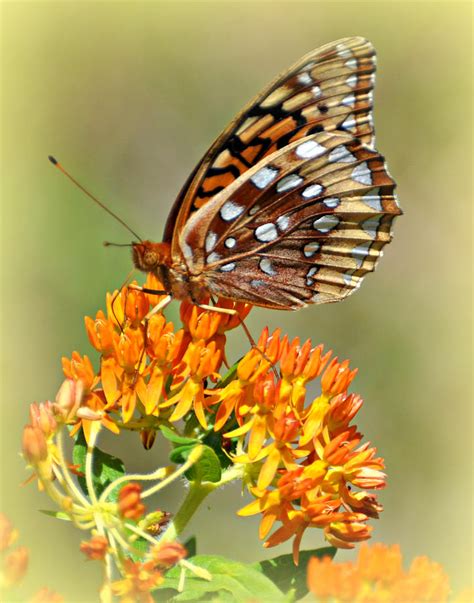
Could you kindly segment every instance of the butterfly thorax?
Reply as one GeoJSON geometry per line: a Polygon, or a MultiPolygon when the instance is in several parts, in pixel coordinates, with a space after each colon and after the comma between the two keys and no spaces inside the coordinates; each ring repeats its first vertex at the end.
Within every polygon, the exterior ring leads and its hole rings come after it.
{"type": "Polygon", "coordinates": [[[190,276],[184,263],[180,264],[172,261],[171,248],[169,243],[155,243],[151,241],[144,241],[132,244],[133,261],[136,268],[144,272],[154,274],[163,285],[164,289],[177,300],[190,299],[199,303],[206,298],[206,291],[201,278],[190,276]]]}

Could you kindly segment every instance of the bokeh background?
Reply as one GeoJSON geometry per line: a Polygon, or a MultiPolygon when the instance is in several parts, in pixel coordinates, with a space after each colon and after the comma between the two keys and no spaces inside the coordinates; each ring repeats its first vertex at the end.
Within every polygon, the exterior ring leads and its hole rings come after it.
{"type": "MultiPolygon", "coordinates": [[[[360,291],[344,303],[289,313],[254,309],[247,323],[256,335],[263,324],[323,343],[361,369],[353,388],[367,400],[357,424],[385,458],[390,483],[381,497],[386,509],[375,528],[374,540],[400,543],[407,559],[424,553],[445,566],[456,589],[471,583],[472,530],[471,299],[471,3],[448,2],[330,2],[7,2],[2,4],[2,290],[1,507],[21,530],[21,542],[31,548],[31,569],[15,600],[22,600],[43,584],[62,592],[68,602],[94,601],[100,578],[99,565],[85,562],[77,547],[82,536],[70,526],[37,513],[50,504],[34,485],[20,486],[28,475],[19,454],[19,441],[30,403],[53,397],[61,381],[60,357],[73,351],[90,352],[82,320],[103,306],[105,293],[121,285],[131,266],[128,249],[102,248],[103,239],[128,243],[129,235],[52,168],[45,157],[52,152],[82,181],[144,237],[160,239],[167,211],[188,174],[215,137],[242,105],[276,74],[312,48],[346,35],[366,35],[378,51],[375,122],[379,149],[387,156],[405,214],[395,225],[395,238],[374,276],[369,276],[360,291]]],[[[244,504],[238,487],[230,487],[208,499],[192,524],[200,552],[226,554],[247,562],[287,551],[288,547],[263,552],[257,534],[257,520],[236,518],[235,511],[244,504]]],[[[158,446],[145,454],[136,437],[110,438],[101,445],[125,457],[130,470],[151,469],[166,457],[158,446]]],[[[248,347],[244,333],[238,332],[232,337],[234,358],[248,347]]],[[[172,511],[182,493],[174,490],[158,502],[172,511]]],[[[304,542],[306,548],[322,545],[320,533],[314,529],[304,542]]]]}

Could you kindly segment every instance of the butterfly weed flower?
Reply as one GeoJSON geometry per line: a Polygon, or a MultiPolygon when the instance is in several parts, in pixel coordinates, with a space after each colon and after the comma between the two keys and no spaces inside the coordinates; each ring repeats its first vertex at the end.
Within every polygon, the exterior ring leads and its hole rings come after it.
{"type": "MultiPolygon", "coordinates": [[[[23,546],[17,546],[13,547],[19,537],[19,532],[13,526],[10,520],[5,514],[0,512],[0,597],[3,602],[18,600],[18,595],[14,595],[14,591],[19,584],[23,581],[28,570],[30,559],[30,553],[27,547],[23,546]]],[[[58,594],[45,587],[39,590],[33,597],[29,599],[29,603],[64,603],[64,599],[58,594]]]]}
{"type": "MultiPolygon", "coordinates": [[[[88,533],[80,548],[88,558],[104,563],[106,574],[103,595],[126,600],[150,601],[150,591],[159,588],[171,566],[178,564],[184,572],[198,572],[207,580],[207,572],[188,561],[178,538],[207,494],[229,482],[240,480],[253,500],[239,511],[240,516],[260,515],[259,534],[268,548],[293,539],[293,560],[298,564],[301,539],[309,528],[319,528],[324,539],[335,547],[350,548],[371,536],[370,520],[378,517],[382,509],[375,492],[386,485],[383,462],[352,422],[362,405],[361,397],[348,391],[357,371],[311,341],[291,340],[278,329],[271,334],[266,327],[250,350],[230,368],[226,352],[226,332],[238,326],[249,311],[249,305],[218,301],[215,310],[202,309],[184,301],[181,307],[182,326],[178,328],[154,307],[160,297],[132,287],[107,295],[106,310],[84,320],[90,343],[101,356],[96,370],[89,356],[75,352],[63,361],[64,380],[54,401],[32,405],[23,436],[23,455],[45,492],[76,527],[88,533]],[[137,432],[148,449],[157,437],[165,437],[171,444],[170,462],[149,475],[127,474],[119,460],[98,449],[96,440],[104,428],[119,436],[124,429],[137,432]],[[175,480],[185,478],[189,485],[188,493],[178,510],[149,510],[146,500],[175,480]],[[65,437],[74,439],[73,458],[66,458],[65,437]],[[94,459],[98,455],[102,464],[110,464],[110,475],[101,474],[94,459]],[[319,382],[319,394],[308,396],[319,382]]],[[[160,290],[160,284],[152,274],[146,281],[146,290],[160,290]]]]}
{"type": "Polygon", "coordinates": [[[467,602],[472,601],[473,592],[467,590],[452,599],[449,578],[442,566],[425,556],[415,557],[407,570],[403,569],[403,560],[399,545],[387,545],[379,543],[371,545],[364,543],[360,548],[357,558],[354,562],[336,563],[326,556],[321,558],[314,557],[310,559],[307,570],[308,587],[316,601],[323,603],[335,601],[342,603],[384,603],[388,601],[392,603],[422,602],[429,603],[467,602]]]}
{"type": "MultiPolygon", "coordinates": [[[[204,498],[216,487],[241,479],[254,499],[240,514],[262,514],[260,533],[270,547],[293,537],[294,561],[298,562],[300,540],[308,527],[317,527],[334,546],[349,548],[370,536],[369,518],[376,518],[381,509],[372,491],[384,486],[383,462],[351,423],[363,401],[348,391],[356,371],[309,340],[303,343],[264,329],[255,346],[243,320],[253,306],[291,310],[314,304],[340,301],[353,293],[375,266],[391,236],[392,221],[402,213],[383,157],[375,148],[372,114],[376,51],[365,38],[353,37],[330,43],[305,55],[259,94],[220,135],[190,177],[170,212],[162,242],[145,241],[109,210],[138,241],[131,244],[134,266],[148,275],[144,291],[135,284],[107,296],[106,309],[85,320],[90,342],[101,357],[97,372],[88,357],[76,353],[62,362],[67,381],[59,403],[47,408],[56,424],[40,413],[25,430],[23,454],[40,479],[41,486],[67,510],[75,524],[107,538],[106,567],[112,557],[124,579],[107,588],[126,600],[149,600],[149,591],[161,584],[162,575],[145,553],[138,559],[132,538],[150,539],[144,499],[181,475],[190,483],[187,496],[159,540],[173,543],[204,498]],[[157,470],[158,485],[145,488],[146,476],[118,476],[106,485],[98,483],[93,458],[99,432],[104,428],[118,435],[124,430],[137,431],[145,448],[150,449],[158,435],[170,441],[172,465],[157,470]],[[241,324],[253,346],[234,366],[226,354],[226,333],[241,324]],[[86,453],[73,464],[81,485],[79,490],[70,475],[72,465],[65,460],[61,438],[65,428],[86,453]],[[181,302],[181,327],[176,328],[161,311],[172,298],[181,302]],[[318,378],[320,394],[308,400],[318,378]]],[[[50,161],[77,183],[54,158],[50,161]]],[[[80,185],[93,201],[105,206],[80,185]]]]}

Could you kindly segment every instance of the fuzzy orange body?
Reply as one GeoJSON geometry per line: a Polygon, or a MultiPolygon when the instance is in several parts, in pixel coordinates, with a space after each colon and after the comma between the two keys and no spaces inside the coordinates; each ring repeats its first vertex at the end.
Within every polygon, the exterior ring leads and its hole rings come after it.
{"type": "Polygon", "coordinates": [[[133,262],[136,268],[146,273],[153,273],[163,285],[167,293],[177,300],[191,299],[193,302],[200,303],[207,300],[208,294],[208,290],[205,285],[202,275],[191,275],[184,261],[180,262],[173,262],[170,244],[165,242],[161,243],[155,243],[151,241],[144,241],[132,244],[133,262]]]}

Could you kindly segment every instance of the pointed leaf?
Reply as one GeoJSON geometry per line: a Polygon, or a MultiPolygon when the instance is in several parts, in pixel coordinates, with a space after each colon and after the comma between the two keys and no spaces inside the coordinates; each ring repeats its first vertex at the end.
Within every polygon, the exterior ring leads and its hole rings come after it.
{"type": "MultiPolygon", "coordinates": [[[[124,475],[125,471],[124,465],[122,460],[103,451],[98,448],[94,448],[92,470],[93,468],[93,482],[96,495],[100,496],[106,487],[116,479],[124,475]]],[[[81,473],[85,473],[85,462],[87,450],[87,444],[81,430],[77,435],[73,450],[73,463],[78,466],[81,473]]],[[[88,494],[85,476],[78,476],[78,483],[85,494],[88,494]]],[[[117,501],[118,492],[116,491],[109,496],[109,501],[117,501]]]]}
{"type": "Polygon", "coordinates": [[[194,438],[187,437],[179,435],[174,432],[168,427],[164,425],[160,425],[160,430],[165,438],[175,444],[183,445],[188,444],[194,444],[198,442],[198,440],[194,438]]]}
{"type": "Polygon", "coordinates": [[[166,574],[164,583],[159,587],[155,599],[161,600],[159,594],[161,589],[165,589],[169,598],[170,592],[176,591],[172,601],[223,601],[231,603],[246,603],[251,600],[262,602],[283,603],[288,600],[274,583],[261,572],[249,565],[234,561],[221,556],[198,555],[192,558],[192,563],[207,570],[213,578],[209,581],[194,576],[190,570],[186,570],[186,576],[183,593],[177,592],[181,570],[178,566],[172,569],[166,574]]]}
{"type": "MultiPolygon", "coordinates": [[[[220,481],[222,472],[220,461],[213,449],[208,446],[202,446],[202,453],[199,459],[185,474],[186,478],[190,481],[211,482],[215,483],[220,481]]],[[[172,450],[170,454],[170,460],[174,463],[181,464],[185,462],[196,445],[183,445],[172,450]]]]}
{"type": "Polygon", "coordinates": [[[325,547],[319,549],[300,551],[299,560],[299,565],[295,567],[291,553],[276,557],[272,559],[262,561],[251,566],[260,571],[279,587],[283,592],[287,592],[291,589],[294,589],[296,598],[299,599],[306,595],[308,591],[306,578],[307,572],[307,565],[311,557],[317,557],[321,558],[327,556],[333,558],[337,550],[335,547],[325,547]]]}
{"type": "Polygon", "coordinates": [[[49,516],[62,520],[67,521],[71,521],[71,517],[66,513],[61,511],[43,510],[40,509],[40,512],[48,516],[49,516]]]}

